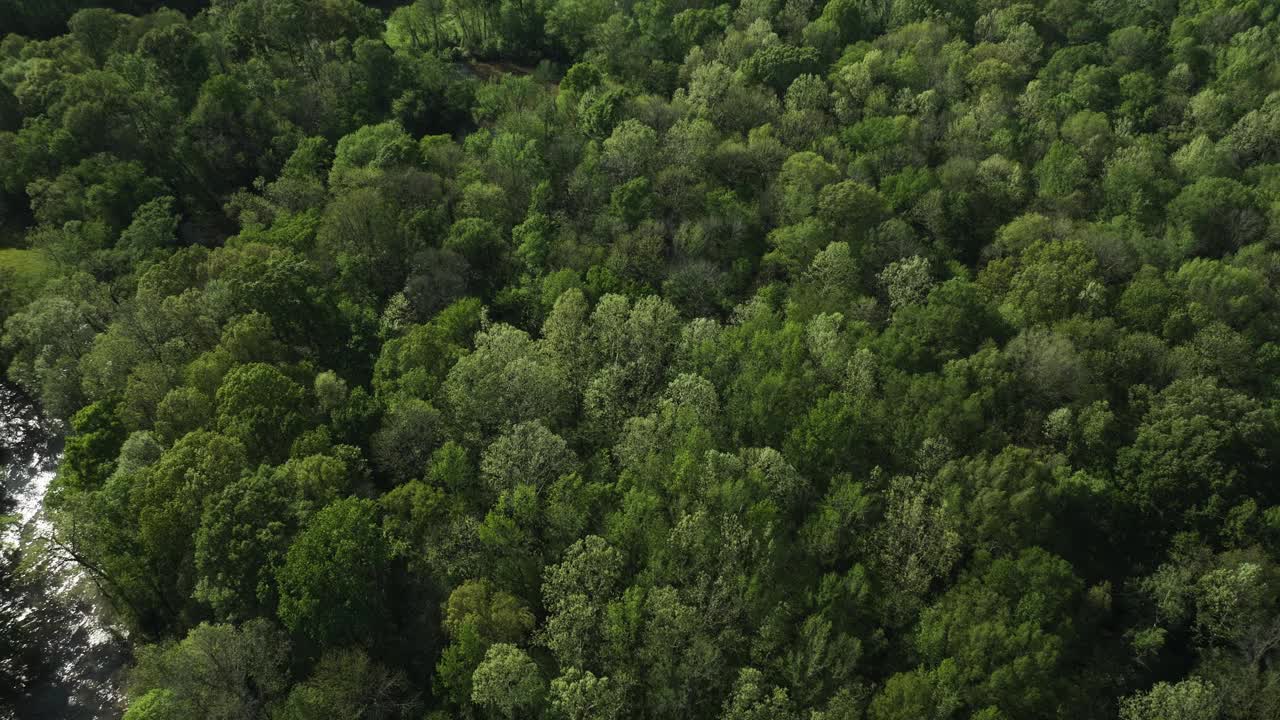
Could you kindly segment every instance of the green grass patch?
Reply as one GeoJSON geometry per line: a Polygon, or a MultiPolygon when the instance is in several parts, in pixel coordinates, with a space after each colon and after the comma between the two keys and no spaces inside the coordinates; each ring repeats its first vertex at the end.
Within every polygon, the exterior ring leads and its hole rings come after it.
{"type": "Polygon", "coordinates": [[[13,284],[13,295],[21,299],[30,299],[43,285],[49,278],[52,272],[52,266],[44,254],[36,250],[22,249],[0,249],[0,282],[13,284]]]}

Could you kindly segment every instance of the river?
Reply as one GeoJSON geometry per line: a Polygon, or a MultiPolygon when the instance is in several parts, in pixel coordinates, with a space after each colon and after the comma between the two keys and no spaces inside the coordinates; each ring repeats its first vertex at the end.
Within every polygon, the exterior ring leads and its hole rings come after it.
{"type": "Polygon", "coordinates": [[[22,568],[17,586],[0,600],[34,636],[43,667],[12,708],[0,706],[0,720],[115,720],[121,716],[120,674],[130,655],[127,641],[105,621],[105,607],[83,572],[73,563],[46,549],[43,539],[50,535],[52,527],[44,512],[44,498],[57,469],[61,446],[58,429],[43,419],[34,404],[10,386],[0,383],[0,479],[16,502],[17,524],[0,534],[0,545],[20,551],[22,568]]]}

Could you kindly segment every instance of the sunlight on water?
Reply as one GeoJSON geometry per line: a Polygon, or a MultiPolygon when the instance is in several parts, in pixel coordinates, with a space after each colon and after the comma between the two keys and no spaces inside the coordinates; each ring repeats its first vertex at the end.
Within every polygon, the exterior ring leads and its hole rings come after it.
{"type": "Polygon", "coordinates": [[[57,431],[42,420],[34,406],[10,388],[0,384],[0,462],[4,463],[1,479],[16,502],[10,514],[18,520],[0,535],[0,545],[21,550],[24,568],[16,597],[2,600],[8,606],[16,605],[19,622],[31,629],[48,664],[43,677],[36,681],[16,708],[0,708],[0,720],[54,720],[109,720],[120,717],[119,674],[129,655],[124,638],[105,623],[95,589],[78,566],[47,547],[53,529],[43,505],[59,461],[57,431]]]}

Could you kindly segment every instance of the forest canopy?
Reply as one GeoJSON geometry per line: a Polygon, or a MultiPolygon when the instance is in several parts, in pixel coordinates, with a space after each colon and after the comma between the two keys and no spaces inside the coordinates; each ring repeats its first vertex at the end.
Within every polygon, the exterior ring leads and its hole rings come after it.
{"type": "Polygon", "coordinates": [[[66,451],[48,500],[57,538],[89,572],[137,646],[126,684],[127,720],[461,719],[972,720],[1274,720],[1280,711],[1280,5],[1267,0],[647,0],[223,0],[179,2],[7,1],[0,12],[0,365],[67,430],[66,451]]]}

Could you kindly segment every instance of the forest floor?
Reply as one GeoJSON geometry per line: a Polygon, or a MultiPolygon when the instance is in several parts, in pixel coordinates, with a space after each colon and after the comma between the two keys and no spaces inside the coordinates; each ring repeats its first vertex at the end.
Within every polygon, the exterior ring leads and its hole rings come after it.
{"type": "Polygon", "coordinates": [[[459,64],[463,71],[482,80],[488,81],[497,79],[506,74],[512,74],[520,76],[530,75],[536,70],[533,66],[522,65],[509,61],[498,60],[490,61],[470,60],[459,64]]]}

